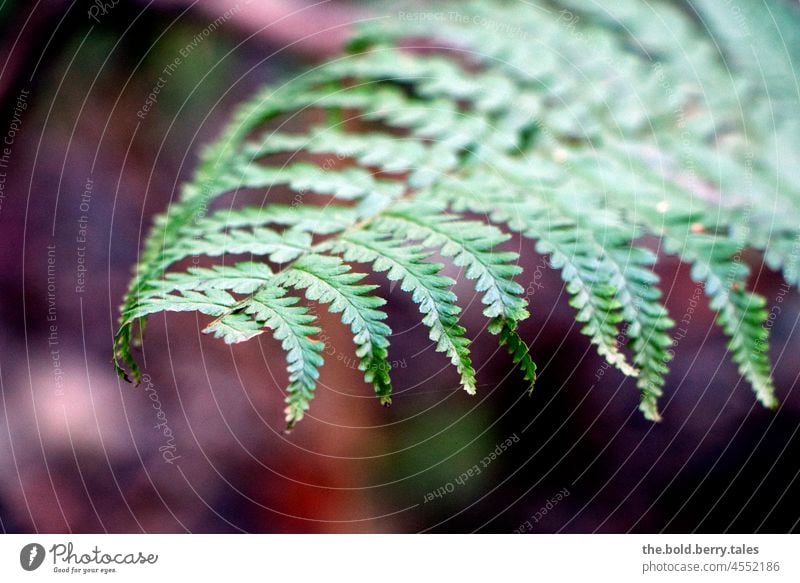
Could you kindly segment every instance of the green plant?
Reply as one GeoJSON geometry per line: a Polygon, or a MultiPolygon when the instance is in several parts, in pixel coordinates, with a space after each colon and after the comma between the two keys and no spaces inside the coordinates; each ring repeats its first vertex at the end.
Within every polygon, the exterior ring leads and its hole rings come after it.
{"type": "Polygon", "coordinates": [[[436,5],[436,13],[414,12],[414,5],[370,24],[354,37],[347,54],[257,95],[240,109],[218,141],[205,150],[199,169],[164,215],[157,216],[124,303],[114,351],[119,374],[140,378],[131,350],[134,325],[155,311],[195,311],[214,318],[205,330],[229,343],[245,342],[269,328],[286,353],[289,376],[286,418],[291,427],[307,410],[323,360],[316,319],[306,303],[323,303],[350,327],[362,371],[384,405],[391,401],[391,383],[386,366],[390,336],[381,299],[354,264],[398,282],[418,306],[435,346],[458,370],[464,390],[474,394],[477,381],[452,284],[430,256],[437,252],[461,268],[481,295],[490,328],[532,385],[537,370],[516,327],[528,314],[515,253],[496,249],[514,233],[531,240],[561,274],[583,330],[602,356],[638,383],[644,416],[655,421],[671,354],[670,320],[660,300],[653,245],[692,264],[692,278],[702,284],[728,338],[731,355],[765,407],[776,406],[768,356],[765,300],[747,290],[749,269],[740,258],[746,246],[765,251],[767,265],[783,272],[788,282],[800,284],[800,179],[786,159],[798,152],[796,93],[756,74],[753,63],[736,59],[737,38],[719,48],[700,20],[710,14],[726,31],[732,26],[711,0],[683,7],[667,2],[614,1],[612,14],[590,2],[552,1],[534,9],[529,3],[493,1],[436,5]],[[207,212],[214,199],[241,188],[270,189],[281,185],[298,192],[330,196],[326,205],[273,203],[207,212]],[[175,270],[175,265],[193,255],[220,257],[245,254],[260,260],[175,270]]]}

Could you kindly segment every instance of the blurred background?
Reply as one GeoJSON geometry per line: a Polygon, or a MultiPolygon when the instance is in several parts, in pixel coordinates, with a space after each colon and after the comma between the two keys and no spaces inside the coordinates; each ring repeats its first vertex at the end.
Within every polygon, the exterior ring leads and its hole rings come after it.
{"type": "MultiPolygon", "coordinates": [[[[0,1],[0,132],[5,138],[0,174],[0,527],[3,532],[722,532],[784,532],[797,529],[800,516],[800,416],[797,291],[785,292],[777,275],[764,270],[755,286],[771,302],[783,296],[782,311],[772,328],[776,382],[782,403],[778,412],[761,409],[727,357],[725,341],[684,267],[665,256],[659,266],[673,320],[686,320],[663,402],[663,423],[649,424],[638,412],[635,385],[602,363],[579,331],[560,279],[526,243],[515,239],[508,245],[524,254],[522,282],[532,303],[533,315],[521,328],[541,369],[536,391],[530,399],[507,357],[494,349],[468,285],[460,285],[456,293],[470,303],[463,320],[473,339],[481,386],[477,398],[466,395],[413,316],[417,309],[406,297],[389,288],[393,371],[397,396],[392,409],[381,408],[355,368],[346,330],[331,317],[324,320],[340,353],[328,358],[311,414],[289,436],[283,433],[284,354],[268,335],[233,348],[199,333],[205,323],[190,313],[151,318],[144,350],[146,381],[137,388],[116,379],[110,360],[118,307],[152,216],[166,207],[196,163],[199,147],[216,137],[233,107],[260,86],[292,75],[338,50],[352,21],[392,9],[376,2],[228,0],[0,1]],[[161,71],[180,55],[180,65],[165,82],[161,71]],[[148,96],[158,87],[157,99],[148,106],[148,96]]],[[[757,268],[760,256],[746,257],[757,268]]]]}

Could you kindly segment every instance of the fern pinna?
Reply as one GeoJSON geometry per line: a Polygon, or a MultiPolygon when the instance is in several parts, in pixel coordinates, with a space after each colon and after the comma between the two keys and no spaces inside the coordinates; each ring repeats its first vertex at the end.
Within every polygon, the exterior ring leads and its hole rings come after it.
{"type": "Polygon", "coordinates": [[[493,1],[438,4],[434,13],[410,5],[363,28],[343,56],[266,90],[241,107],[219,140],[204,151],[198,171],[166,213],[156,219],[124,303],[114,351],[119,375],[138,381],[140,372],[131,352],[134,325],[157,311],[196,311],[212,318],[205,330],[229,343],[243,342],[269,329],[285,351],[289,376],[286,417],[290,427],[307,412],[324,356],[312,303],[324,305],[350,328],[361,369],[383,404],[392,402],[387,362],[391,333],[376,286],[365,282],[366,272],[381,273],[413,297],[435,348],[453,363],[468,394],[476,392],[476,375],[453,284],[432,256],[439,255],[459,266],[481,296],[489,327],[532,385],[537,369],[516,327],[528,314],[515,253],[497,249],[513,232],[531,241],[561,274],[583,330],[604,358],[638,383],[643,415],[655,421],[671,355],[670,319],[660,300],[652,243],[692,264],[692,277],[702,285],[729,341],[730,354],[764,406],[777,405],[767,352],[766,301],[747,290],[749,270],[740,257],[745,246],[764,251],[767,264],[798,284],[800,181],[774,154],[794,155],[798,138],[795,97],[754,72],[733,39],[719,48],[702,23],[726,18],[712,0],[691,3],[616,1],[609,7],[571,0],[530,3],[493,1]],[[273,203],[208,211],[219,196],[242,189],[268,189],[281,186],[299,193],[293,205],[273,203]],[[175,270],[183,259],[199,255],[221,258],[213,266],[175,270]],[[225,261],[230,255],[247,255],[250,261],[225,261]],[[322,194],[327,204],[303,204],[322,194]]]}

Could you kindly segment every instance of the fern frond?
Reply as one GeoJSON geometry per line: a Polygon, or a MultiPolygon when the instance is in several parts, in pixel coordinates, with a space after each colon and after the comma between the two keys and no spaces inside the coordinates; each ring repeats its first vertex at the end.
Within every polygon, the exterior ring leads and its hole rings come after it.
{"type": "Polygon", "coordinates": [[[342,200],[354,200],[375,192],[391,199],[399,197],[403,191],[402,185],[395,182],[375,179],[372,173],[359,168],[346,168],[342,170],[324,169],[311,163],[297,163],[287,166],[276,168],[265,167],[257,164],[247,163],[242,170],[240,187],[253,188],[266,188],[286,184],[294,191],[324,194],[330,194],[342,200]]]}
{"type": "Polygon", "coordinates": [[[537,377],[537,366],[530,355],[529,348],[517,332],[517,322],[502,318],[497,318],[490,325],[490,330],[496,330],[498,335],[498,341],[501,346],[506,346],[514,364],[519,365],[525,379],[529,384],[528,394],[532,393],[537,377]]]}
{"type": "Polygon", "coordinates": [[[627,324],[624,334],[633,353],[632,365],[637,369],[637,386],[641,394],[640,409],[648,420],[660,420],[657,401],[662,392],[668,370],[667,363],[673,358],[669,349],[673,341],[666,331],[674,325],[660,301],[661,293],[658,287],[659,277],[651,270],[657,258],[649,249],[635,245],[635,241],[640,231],[634,226],[625,224],[618,214],[605,209],[599,210],[584,201],[566,201],[562,200],[550,206],[551,215],[567,216],[574,220],[580,239],[592,245],[592,252],[598,265],[597,272],[604,277],[603,281],[615,289],[615,299],[619,302],[622,320],[627,324]],[[586,212],[585,208],[592,208],[592,212],[586,212]]]}
{"type": "Polygon", "coordinates": [[[227,312],[208,326],[204,331],[230,344],[246,341],[261,333],[265,326],[273,330],[273,335],[286,353],[287,369],[289,376],[286,401],[287,407],[285,411],[287,428],[291,429],[302,418],[309,407],[323,361],[324,343],[311,338],[320,333],[320,329],[312,324],[316,319],[305,307],[297,305],[299,298],[287,296],[285,289],[276,286],[262,288],[233,312],[227,312]]]}
{"type": "Polygon", "coordinates": [[[339,129],[322,126],[312,129],[306,134],[289,134],[269,133],[259,142],[248,144],[242,152],[250,159],[258,159],[271,154],[305,152],[320,155],[333,155],[340,158],[352,158],[365,167],[374,167],[386,173],[394,173],[416,171],[424,167],[443,170],[454,167],[457,161],[448,150],[410,139],[404,139],[385,133],[370,133],[352,134],[339,129]]]}
{"type": "Polygon", "coordinates": [[[271,229],[261,227],[252,229],[231,229],[222,233],[209,232],[197,238],[187,238],[173,248],[167,257],[170,264],[194,255],[219,256],[229,254],[245,254],[268,257],[273,263],[285,263],[293,260],[311,249],[311,235],[297,230],[289,230],[282,232],[277,232],[271,229]]]}
{"type": "Polygon", "coordinates": [[[465,278],[476,280],[475,289],[483,294],[484,315],[490,318],[504,317],[512,321],[519,321],[528,317],[525,300],[521,297],[525,290],[513,280],[522,270],[516,263],[519,257],[516,253],[498,251],[494,248],[510,238],[494,227],[475,221],[462,220],[457,216],[443,214],[441,207],[418,201],[396,204],[374,222],[376,229],[391,233],[396,237],[420,241],[422,245],[436,250],[446,257],[452,257],[455,265],[465,268],[465,278]]]}
{"type": "MultiPolygon", "coordinates": [[[[723,329],[730,339],[728,346],[732,353],[732,358],[739,366],[739,371],[751,384],[759,401],[766,407],[775,408],[777,404],[771,373],[771,366],[767,352],[768,337],[766,301],[761,296],[746,292],[746,281],[749,271],[747,266],[732,259],[738,251],[733,243],[720,241],[714,236],[693,235],[684,239],[680,252],[685,257],[696,258],[692,271],[693,280],[704,283],[704,291],[711,299],[711,308],[718,312],[717,322],[723,329]]],[[[677,237],[672,245],[679,244],[677,237]]]]}
{"type": "MultiPolygon", "coordinates": [[[[577,0],[549,0],[544,11],[519,2],[465,0],[436,7],[463,17],[448,19],[379,19],[358,33],[346,54],[257,95],[238,110],[218,141],[204,151],[195,175],[165,213],[156,218],[123,304],[113,352],[118,374],[138,380],[139,370],[130,350],[136,324],[158,311],[194,311],[216,319],[205,330],[231,343],[245,341],[270,328],[288,356],[287,422],[292,425],[305,414],[323,360],[314,314],[289,292],[302,290],[306,302],[324,303],[351,328],[361,369],[384,404],[391,399],[385,302],[350,264],[365,264],[409,292],[436,347],[458,370],[464,389],[475,393],[476,377],[451,280],[431,258],[436,252],[459,267],[481,297],[488,328],[531,384],[537,371],[517,324],[528,316],[516,253],[502,249],[511,231],[531,240],[560,272],[583,332],[606,360],[637,381],[644,417],[655,420],[671,357],[670,319],[663,305],[647,236],[691,266],[692,279],[703,284],[741,374],[753,385],[758,400],[772,408],[776,403],[768,353],[765,299],[747,291],[749,273],[740,252],[752,246],[792,284],[800,286],[800,181],[797,177],[797,96],[785,85],[786,74],[756,76],[758,59],[779,60],[783,54],[771,38],[751,54],[722,33],[719,45],[692,15],[671,3],[619,0],[602,6],[577,0]],[[222,196],[245,188],[263,190],[268,204],[216,210],[222,196]],[[291,206],[271,201],[273,188],[297,193],[291,206]],[[175,269],[187,257],[209,257],[209,266],[175,269]]],[[[710,1],[698,0],[692,8],[720,32],[732,15],[710,1]]],[[[792,47],[800,46],[790,10],[778,26],[792,47]]],[[[755,32],[763,36],[763,18],[755,32]]]]}
{"type": "Polygon", "coordinates": [[[466,330],[457,323],[460,309],[456,303],[456,296],[450,289],[455,282],[451,279],[440,274],[443,265],[425,261],[432,254],[419,245],[406,246],[404,239],[391,237],[374,231],[362,230],[346,235],[330,244],[323,244],[322,249],[341,254],[348,261],[371,264],[376,272],[386,272],[389,281],[400,281],[402,290],[412,294],[412,298],[424,316],[422,321],[429,329],[429,337],[436,345],[436,350],[447,355],[460,374],[462,387],[470,394],[476,394],[475,371],[470,358],[469,341],[465,336],[466,330]]]}
{"type": "Polygon", "coordinates": [[[133,321],[151,314],[164,311],[183,312],[198,312],[210,316],[220,316],[236,305],[236,299],[228,293],[220,289],[210,289],[203,292],[188,290],[181,290],[178,294],[162,293],[153,293],[142,300],[134,309],[122,315],[126,321],[133,321]]]}
{"type": "Polygon", "coordinates": [[[307,299],[329,305],[331,313],[341,314],[341,321],[350,327],[357,347],[356,354],[360,360],[359,369],[364,372],[365,382],[372,383],[382,405],[391,405],[391,385],[387,363],[390,329],[383,321],[387,315],[379,308],[386,303],[384,299],[371,294],[378,286],[360,283],[366,275],[353,272],[340,258],[314,254],[302,257],[276,277],[276,283],[303,290],[307,299]]]}
{"type": "Polygon", "coordinates": [[[704,284],[704,291],[711,300],[711,308],[718,312],[717,321],[729,338],[729,347],[742,375],[750,382],[760,402],[769,408],[777,405],[767,350],[768,329],[766,323],[768,315],[761,297],[747,292],[747,278],[750,270],[740,259],[742,246],[739,242],[713,233],[715,221],[710,211],[701,204],[698,212],[692,213],[674,209],[669,205],[658,208],[657,204],[647,205],[646,197],[654,191],[655,174],[637,161],[627,165],[616,164],[613,158],[601,161],[585,159],[574,168],[580,168],[584,179],[595,188],[601,188],[601,180],[611,180],[626,187],[618,189],[618,195],[628,196],[632,209],[637,198],[639,205],[634,214],[629,210],[628,218],[642,224],[663,238],[666,250],[678,256],[692,265],[692,277],[696,281],[704,284]]]}
{"type": "Polygon", "coordinates": [[[630,365],[618,345],[618,339],[621,333],[617,325],[623,320],[622,304],[617,298],[617,290],[611,283],[611,274],[608,266],[598,259],[596,251],[591,242],[591,232],[579,228],[575,222],[566,216],[552,217],[553,206],[541,204],[521,203],[525,199],[518,196],[492,197],[490,201],[482,200],[473,194],[479,186],[485,186],[485,178],[478,178],[475,184],[464,180],[459,186],[445,185],[441,190],[442,196],[450,201],[455,209],[487,214],[492,221],[506,225],[511,229],[537,241],[536,248],[540,253],[550,256],[550,266],[560,270],[571,298],[570,303],[578,312],[576,319],[585,324],[581,331],[597,346],[598,353],[628,376],[636,376],[639,372],[630,365]]]}
{"type": "Polygon", "coordinates": [[[273,272],[267,264],[255,262],[241,262],[234,265],[215,265],[210,268],[192,267],[188,268],[187,272],[172,272],[165,275],[164,279],[155,283],[158,287],[160,293],[189,290],[198,291],[205,291],[215,289],[228,291],[240,294],[249,294],[268,281],[273,272]]]}

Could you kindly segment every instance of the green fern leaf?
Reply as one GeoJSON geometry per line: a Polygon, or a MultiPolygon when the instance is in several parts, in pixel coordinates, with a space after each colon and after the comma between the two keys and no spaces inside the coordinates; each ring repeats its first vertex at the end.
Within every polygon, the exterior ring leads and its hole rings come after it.
{"type": "MultiPolygon", "coordinates": [[[[531,240],[561,274],[583,332],[608,362],[636,380],[645,417],[655,420],[671,357],[670,319],[661,301],[650,240],[692,266],[692,279],[703,284],[742,376],[753,385],[758,400],[770,408],[777,404],[768,355],[768,312],[764,299],[747,291],[749,268],[740,261],[743,249],[753,247],[792,284],[800,286],[800,180],[797,176],[797,99],[785,81],[793,66],[773,37],[762,39],[757,52],[746,50],[724,33],[732,14],[704,0],[695,7],[721,35],[715,39],[685,10],[670,3],[623,0],[601,6],[576,0],[552,0],[547,11],[498,0],[468,0],[436,7],[463,16],[451,19],[379,19],[357,33],[348,53],[274,88],[268,87],[238,109],[219,140],[204,150],[198,169],[165,214],[156,217],[122,307],[113,353],[118,374],[138,382],[140,373],[132,352],[135,326],[159,311],[192,311],[214,318],[206,331],[230,343],[246,341],[270,328],[288,356],[287,422],[292,426],[306,413],[323,358],[313,313],[289,292],[301,289],[307,302],[324,303],[351,328],[361,369],[385,404],[391,396],[385,302],[350,264],[363,263],[410,293],[436,346],[455,366],[468,393],[475,391],[476,377],[452,282],[430,258],[436,252],[460,268],[480,295],[490,331],[532,385],[537,371],[517,323],[528,317],[517,254],[503,249],[511,231],[531,240]],[[242,188],[295,191],[294,203],[215,209],[221,197],[242,188]],[[177,271],[181,261],[202,255],[209,264],[177,271]],[[761,58],[774,62],[777,74],[757,75],[761,58]],[[430,38],[424,50],[409,48],[408,38],[430,38]],[[285,115],[293,118],[291,134],[277,127],[285,115]]],[[[795,15],[787,9],[776,29],[796,50],[795,15]]],[[[758,36],[775,23],[747,9],[758,36]]]]}
{"type": "Polygon", "coordinates": [[[230,344],[248,340],[262,332],[264,327],[272,328],[275,339],[279,341],[286,354],[289,382],[286,399],[287,407],[285,412],[288,430],[301,420],[309,407],[323,361],[324,343],[311,338],[320,333],[320,329],[312,324],[316,320],[305,307],[297,305],[298,298],[287,296],[285,290],[279,287],[264,287],[231,313],[227,313],[210,324],[204,331],[223,339],[230,344]]]}
{"type": "Polygon", "coordinates": [[[387,363],[390,329],[383,321],[387,315],[379,308],[386,303],[383,299],[371,294],[378,286],[360,283],[365,276],[351,271],[350,267],[339,258],[314,254],[303,257],[276,277],[276,283],[304,290],[307,299],[329,305],[331,313],[340,313],[342,322],[350,327],[357,347],[356,354],[360,360],[359,369],[363,371],[366,382],[372,383],[381,403],[385,405],[391,404],[391,385],[387,363]]]}
{"type": "Polygon", "coordinates": [[[405,246],[402,239],[388,237],[376,232],[363,230],[344,236],[338,241],[322,246],[332,252],[342,254],[345,260],[362,263],[371,263],[376,272],[387,272],[388,280],[401,282],[401,289],[412,294],[412,298],[424,316],[422,321],[430,330],[429,337],[436,345],[436,350],[447,355],[460,374],[462,387],[470,394],[476,394],[475,372],[469,354],[469,340],[465,337],[466,330],[457,323],[460,310],[456,303],[456,296],[450,289],[455,282],[439,273],[443,265],[425,261],[432,254],[419,245],[405,246]]]}
{"type": "Polygon", "coordinates": [[[529,316],[523,297],[523,288],[513,280],[522,270],[516,263],[518,257],[517,253],[496,251],[495,247],[506,241],[509,237],[493,227],[479,222],[462,220],[457,216],[443,214],[443,208],[417,201],[395,205],[375,221],[375,229],[391,233],[398,238],[403,237],[421,242],[423,246],[438,250],[443,256],[452,257],[456,265],[465,269],[465,277],[476,280],[476,291],[483,293],[484,315],[490,318],[503,317],[513,321],[523,320],[529,316]]]}

